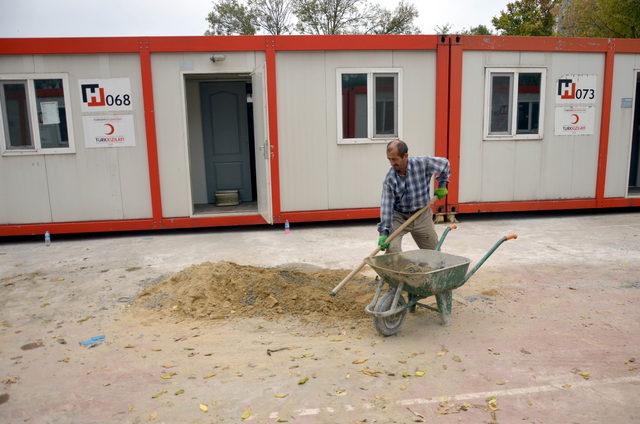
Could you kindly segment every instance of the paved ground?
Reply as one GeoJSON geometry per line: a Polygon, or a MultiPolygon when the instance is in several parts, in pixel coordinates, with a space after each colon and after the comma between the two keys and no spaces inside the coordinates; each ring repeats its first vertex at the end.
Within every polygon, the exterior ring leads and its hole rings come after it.
{"type": "Polygon", "coordinates": [[[640,421],[640,218],[638,212],[606,213],[467,216],[445,243],[445,251],[478,259],[494,241],[511,230],[519,233],[519,240],[506,243],[466,285],[457,290],[452,326],[442,328],[435,313],[422,311],[408,317],[399,335],[387,338],[378,337],[372,326],[330,328],[306,327],[289,318],[278,322],[248,319],[219,323],[171,320],[130,314],[127,305],[141,288],[192,263],[222,260],[261,266],[307,263],[334,268],[351,268],[372,250],[376,237],[374,222],[295,225],[288,236],[277,227],[58,238],[47,248],[39,241],[0,241],[0,261],[0,422],[192,422],[196,423],[241,422],[244,413],[251,422],[333,423],[372,422],[427,422],[624,423],[640,421]],[[103,333],[107,341],[89,350],[78,345],[81,340],[103,333]],[[267,356],[266,349],[290,348],[267,356]]]}

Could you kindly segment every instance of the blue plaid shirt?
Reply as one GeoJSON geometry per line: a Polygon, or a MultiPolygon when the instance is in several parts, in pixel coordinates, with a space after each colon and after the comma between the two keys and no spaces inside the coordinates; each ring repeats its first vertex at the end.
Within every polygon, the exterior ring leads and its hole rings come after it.
{"type": "Polygon", "coordinates": [[[436,173],[439,187],[445,187],[449,180],[450,168],[448,159],[440,157],[422,156],[418,157],[410,157],[405,176],[401,176],[391,167],[384,180],[382,194],[380,213],[381,221],[378,226],[378,231],[383,234],[390,234],[392,226],[393,212],[411,213],[427,205],[430,197],[429,188],[431,177],[436,173]]]}

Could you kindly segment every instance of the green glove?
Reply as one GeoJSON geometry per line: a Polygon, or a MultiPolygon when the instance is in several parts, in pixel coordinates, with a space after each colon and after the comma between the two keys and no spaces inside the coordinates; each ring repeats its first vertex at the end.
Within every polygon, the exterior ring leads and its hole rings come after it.
{"type": "Polygon", "coordinates": [[[386,243],[386,241],[388,237],[388,235],[382,234],[379,237],[378,241],[378,245],[382,251],[387,250],[389,246],[389,243],[386,243]]]}
{"type": "Polygon", "coordinates": [[[437,200],[442,200],[448,193],[448,191],[446,187],[440,187],[434,190],[434,195],[439,199],[437,200]]]}

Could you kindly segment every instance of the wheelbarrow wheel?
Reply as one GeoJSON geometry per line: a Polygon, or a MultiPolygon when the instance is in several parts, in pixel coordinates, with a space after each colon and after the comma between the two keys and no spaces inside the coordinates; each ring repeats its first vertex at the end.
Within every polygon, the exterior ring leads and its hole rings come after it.
{"type": "MultiPolygon", "coordinates": [[[[407,309],[403,309],[402,311],[396,314],[385,317],[380,317],[374,316],[373,321],[376,329],[382,336],[390,336],[398,332],[403,322],[407,312],[407,309]]],[[[395,290],[390,290],[378,301],[374,309],[375,312],[385,312],[390,310],[392,305],[395,294],[395,290]]],[[[397,307],[401,307],[407,304],[402,294],[398,299],[397,307]]]]}

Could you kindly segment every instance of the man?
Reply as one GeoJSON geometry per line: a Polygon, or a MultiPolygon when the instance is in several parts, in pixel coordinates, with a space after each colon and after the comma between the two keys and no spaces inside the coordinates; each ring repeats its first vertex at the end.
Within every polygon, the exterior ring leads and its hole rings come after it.
{"type": "Polygon", "coordinates": [[[420,249],[434,249],[437,242],[437,236],[433,222],[432,213],[430,209],[424,212],[395,238],[389,243],[385,242],[389,234],[399,227],[417,211],[429,203],[430,180],[433,175],[437,176],[438,188],[434,190],[434,195],[441,199],[447,195],[447,188],[450,172],[449,160],[441,157],[422,156],[409,158],[407,145],[402,141],[398,139],[390,142],[387,146],[387,157],[392,167],[386,175],[383,185],[381,205],[381,221],[378,227],[379,235],[378,246],[389,253],[401,252],[402,236],[409,231],[420,249]]]}

